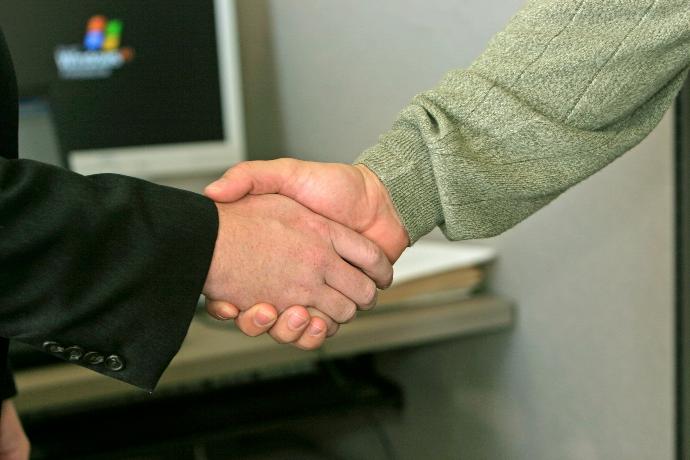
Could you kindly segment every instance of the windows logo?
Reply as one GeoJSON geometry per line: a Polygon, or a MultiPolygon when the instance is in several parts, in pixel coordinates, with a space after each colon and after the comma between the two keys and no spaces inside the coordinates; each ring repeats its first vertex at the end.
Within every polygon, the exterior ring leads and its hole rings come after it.
{"type": "Polygon", "coordinates": [[[123,22],[117,19],[108,20],[104,15],[95,15],[88,20],[86,31],[83,41],[83,46],[77,45],[61,45],[56,48],[54,56],[60,77],[64,79],[102,79],[110,77],[115,71],[134,59],[134,50],[129,47],[121,47],[121,43],[123,27],[123,22]]]}
{"type": "Polygon", "coordinates": [[[87,29],[84,40],[84,49],[91,51],[112,51],[119,48],[122,34],[123,24],[119,19],[113,19],[108,21],[106,17],[101,15],[97,15],[90,18],[87,24],[87,29]]]}

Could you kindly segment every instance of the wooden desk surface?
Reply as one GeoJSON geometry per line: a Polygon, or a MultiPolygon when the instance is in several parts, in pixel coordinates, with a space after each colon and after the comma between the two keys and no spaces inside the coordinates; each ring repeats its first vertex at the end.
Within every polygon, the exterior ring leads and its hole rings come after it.
{"type": "MultiPolygon", "coordinates": [[[[400,347],[413,346],[449,338],[508,328],[513,322],[513,309],[508,301],[491,295],[435,307],[414,308],[361,314],[354,322],[342,326],[338,334],[327,341],[320,351],[306,352],[290,346],[276,344],[270,337],[249,338],[230,325],[212,324],[205,320],[193,320],[186,340],[160,381],[157,392],[230,376],[275,367],[307,363],[327,357],[341,357],[358,353],[382,351],[400,347]]],[[[59,364],[51,366],[17,372],[15,376],[19,392],[15,402],[19,411],[24,413],[113,399],[148,396],[139,389],[78,366],[67,364],[59,364]]]]}

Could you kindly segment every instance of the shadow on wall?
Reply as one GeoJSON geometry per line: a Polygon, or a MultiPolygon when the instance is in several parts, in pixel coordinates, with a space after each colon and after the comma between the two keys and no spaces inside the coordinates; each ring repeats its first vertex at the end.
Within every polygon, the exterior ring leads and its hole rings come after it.
{"type": "Polygon", "coordinates": [[[528,442],[529,415],[517,401],[512,400],[505,388],[509,383],[511,351],[515,346],[515,330],[445,341],[437,344],[383,353],[376,358],[377,368],[383,375],[402,385],[404,406],[401,412],[381,410],[370,411],[366,415],[335,413],[327,423],[311,424],[309,438],[324,451],[338,459],[365,460],[400,460],[435,459],[439,460],[512,458],[512,437],[519,432],[520,442],[528,442]]]}
{"type": "Polygon", "coordinates": [[[396,351],[382,355],[377,362],[383,375],[391,377],[403,384],[405,407],[401,420],[389,420],[385,426],[400,460],[419,458],[453,459],[510,458],[509,433],[504,432],[507,423],[512,431],[521,431],[520,424],[528,419],[503,387],[508,384],[509,364],[511,351],[514,347],[515,330],[500,333],[464,338],[406,351],[396,351]],[[477,359],[483,355],[487,359],[477,359]]]}
{"type": "Polygon", "coordinates": [[[272,25],[268,0],[237,0],[238,31],[240,36],[240,48],[245,115],[245,126],[248,158],[252,160],[269,159],[284,156],[284,134],[280,107],[272,37],[272,25]]]}

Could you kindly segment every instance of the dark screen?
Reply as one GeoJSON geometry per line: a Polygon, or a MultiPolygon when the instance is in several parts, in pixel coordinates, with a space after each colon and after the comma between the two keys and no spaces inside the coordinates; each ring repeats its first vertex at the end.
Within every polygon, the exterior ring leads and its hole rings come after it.
{"type": "Polygon", "coordinates": [[[223,136],[213,0],[1,0],[0,5],[0,25],[4,31],[14,59],[21,97],[45,97],[49,100],[62,150],[68,152],[73,150],[171,143],[222,140],[223,136]],[[102,33],[118,32],[117,48],[90,49],[84,45],[87,26],[94,15],[101,15],[106,22],[102,33]]]}

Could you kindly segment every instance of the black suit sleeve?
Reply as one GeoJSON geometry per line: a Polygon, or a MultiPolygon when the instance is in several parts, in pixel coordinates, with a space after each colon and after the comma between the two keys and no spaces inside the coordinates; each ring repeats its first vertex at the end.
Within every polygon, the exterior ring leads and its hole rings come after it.
{"type": "Polygon", "coordinates": [[[218,225],[215,204],[200,195],[156,185],[136,179],[110,174],[84,177],[66,170],[27,160],[0,159],[0,337],[16,339],[68,359],[71,351],[76,363],[151,391],[184,339],[205,279],[214,248],[218,225]],[[120,369],[116,358],[106,359],[115,354],[125,366],[120,369]]]}
{"type": "Polygon", "coordinates": [[[16,389],[14,379],[11,370],[9,366],[8,357],[9,340],[0,337],[0,401],[10,398],[16,395],[16,389]]]}

